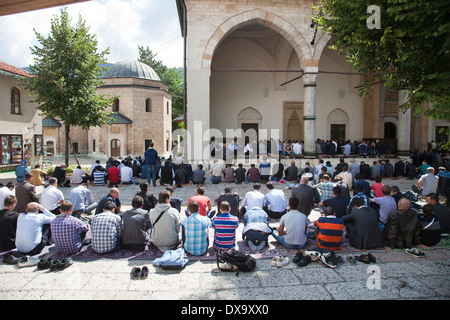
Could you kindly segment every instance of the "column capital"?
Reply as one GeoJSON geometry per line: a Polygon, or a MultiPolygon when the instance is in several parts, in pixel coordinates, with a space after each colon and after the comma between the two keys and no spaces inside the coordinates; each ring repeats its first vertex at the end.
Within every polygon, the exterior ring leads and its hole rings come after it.
{"type": "Polygon", "coordinates": [[[318,68],[316,67],[306,67],[302,78],[303,79],[304,87],[315,86],[316,86],[316,82],[318,74],[318,68]]]}

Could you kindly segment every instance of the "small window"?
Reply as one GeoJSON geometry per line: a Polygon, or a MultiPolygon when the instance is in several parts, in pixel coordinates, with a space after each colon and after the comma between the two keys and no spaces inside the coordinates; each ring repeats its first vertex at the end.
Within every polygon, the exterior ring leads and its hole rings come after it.
{"type": "Polygon", "coordinates": [[[152,112],[151,103],[151,99],[149,98],[146,99],[145,108],[146,112],[152,112]]]}
{"type": "Polygon", "coordinates": [[[94,152],[95,154],[96,150],[96,141],[94,138],[92,141],[92,152],[94,152]]]}
{"type": "Polygon", "coordinates": [[[170,114],[169,103],[168,101],[167,103],[167,115],[169,115],[170,114]]]}
{"type": "Polygon", "coordinates": [[[35,156],[39,156],[43,155],[43,136],[41,135],[36,135],[34,136],[35,150],[35,156]]]}
{"type": "Polygon", "coordinates": [[[112,108],[112,112],[119,112],[119,99],[117,98],[115,99],[114,99],[112,108]]]}
{"type": "Polygon", "coordinates": [[[11,92],[11,114],[19,114],[21,113],[20,106],[20,90],[16,87],[12,87],[11,92]]]}

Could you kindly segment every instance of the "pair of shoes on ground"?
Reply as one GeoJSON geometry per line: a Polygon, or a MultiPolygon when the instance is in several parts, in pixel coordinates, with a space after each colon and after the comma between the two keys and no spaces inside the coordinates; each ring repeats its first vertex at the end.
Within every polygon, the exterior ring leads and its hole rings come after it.
{"type": "Polygon", "coordinates": [[[290,263],[290,259],[287,257],[278,256],[274,256],[271,263],[271,266],[280,268],[290,263]]]}
{"type": "Polygon", "coordinates": [[[426,254],[422,252],[415,248],[411,248],[413,249],[406,249],[405,252],[410,255],[416,257],[421,258],[419,257],[424,257],[425,255],[426,254]]]}
{"type": "Polygon", "coordinates": [[[66,269],[67,268],[73,264],[73,260],[69,258],[60,259],[48,258],[46,259],[40,259],[40,260],[37,265],[37,269],[40,270],[45,270],[49,269],[50,271],[54,271],[66,269]]]}
{"type": "Polygon", "coordinates": [[[303,267],[309,264],[312,260],[310,256],[311,255],[306,255],[302,253],[304,252],[299,251],[293,259],[292,261],[298,265],[296,266],[303,267]]]}
{"type": "Polygon", "coordinates": [[[351,256],[347,257],[347,261],[348,260],[350,264],[356,264],[356,260],[357,261],[367,264],[374,263],[376,263],[376,259],[374,255],[372,253],[368,253],[366,254],[362,254],[359,256],[351,256]]]}
{"type": "Polygon", "coordinates": [[[5,264],[14,265],[16,265],[21,261],[19,260],[26,257],[17,257],[10,253],[6,253],[3,257],[2,262],[5,264]]]}
{"type": "Polygon", "coordinates": [[[149,270],[147,266],[143,266],[142,268],[138,267],[133,267],[131,271],[131,275],[132,279],[137,280],[142,279],[142,280],[147,278],[149,273],[149,270]]]}
{"type": "Polygon", "coordinates": [[[18,267],[24,267],[33,266],[37,265],[40,259],[38,258],[27,256],[19,256],[17,257],[10,253],[6,253],[3,257],[3,258],[2,262],[6,264],[12,265],[16,265],[18,267]]]}
{"type": "Polygon", "coordinates": [[[325,265],[331,268],[336,268],[340,260],[341,264],[343,261],[342,257],[337,257],[335,253],[331,251],[332,252],[324,252],[317,250],[311,250],[309,251],[307,250],[303,253],[299,252],[296,260],[299,267],[304,267],[312,261],[320,261],[325,265]]]}

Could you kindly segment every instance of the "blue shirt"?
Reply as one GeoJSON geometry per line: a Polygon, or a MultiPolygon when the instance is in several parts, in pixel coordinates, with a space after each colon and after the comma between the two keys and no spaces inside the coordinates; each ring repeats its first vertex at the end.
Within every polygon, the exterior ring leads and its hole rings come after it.
{"type": "Polygon", "coordinates": [[[148,148],[145,152],[145,161],[147,165],[156,165],[157,163],[158,158],[158,154],[156,150],[152,148],[148,148]]]}
{"type": "Polygon", "coordinates": [[[212,227],[215,228],[215,234],[213,247],[217,250],[223,249],[227,250],[235,247],[235,232],[239,225],[239,220],[237,217],[233,216],[229,213],[222,213],[221,215],[217,216],[212,219],[212,227]]]}
{"type": "Polygon", "coordinates": [[[94,199],[90,190],[85,187],[81,185],[77,187],[72,189],[70,195],[70,200],[69,200],[73,205],[73,210],[74,212],[78,210],[84,210],[85,208],[86,200],[88,204],[89,205],[93,203],[94,203],[94,199]]]}
{"type": "Polygon", "coordinates": [[[192,255],[200,255],[204,254],[208,247],[208,229],[211,225],[210,219],[204,216],[198,215],[200,213],[196,212],[191,215],[187,217],[182,219],[180,223],[184,228],[185,240],[184,247],[187,252],[192,255]]]}
{"type": "Polygon", "coordinates": [[[270,203],[270,210],[273,212],[284,212],[286,209],[287,201],[283,191],[282,190],[272,189],[271,191],[264,196],[264,201],[263,206],[265,207],[269,205],[270,203]]]}
{"type": "Polygon", "coordinates": [[[25,174],[30,172],[30,171],[26,165],[25,165],[22,164],[15,168],[16,179],[19,183],[24,181],[24,178],[25,174]]]}

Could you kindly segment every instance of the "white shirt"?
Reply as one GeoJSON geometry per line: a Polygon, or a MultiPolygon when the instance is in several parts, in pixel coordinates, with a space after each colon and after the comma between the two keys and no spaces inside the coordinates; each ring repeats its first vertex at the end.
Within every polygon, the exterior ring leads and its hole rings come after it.
{"type": "Polygon", "coordinates": [[[5,186],[5,187],[0,188],[0,210],[3,210],[4,208],[4,201],[7,196],[12,195],[14,196],[14,194],[9,188],[5,186]]]}
{"type": "Polygon", "coordinates": [[[293,146],[293,150],[294,154],[298,155],[302,154],[302,147],[300,143],[294,143],[293,146]]]}
{"type": "Polygon", "coordinates": [[[40,200],[40,204],[45,208],[50,211],[55,209],[59,206],[59,202],[60,200],[64,200],[64,196],[62,192],[54,186],[50,185],[42,191],[40,200]]]}
{"type": "Polygon", "coordinates": [[[223,170],[222,164],[216,163],[214,164],[213,164],[210,170],[211,174],[216,177],[221,177],[223,170]]]}
{"type": "Polygon", "coordinates": [[[263,208],[264,196],[261,192],[257,190],[252,190],[254,191],[247,192],[243,201],[242,206],[247,206],[247,211],[253,209],[254,207],[263,208]]]}
{"type": "Polygon", "coordinates": [[[32,251],[41,241],[42,237],[42,226],[45,224],[49,224],[56,217],[51,213],[45,209],[44,214],[36,213],[23,213],[19,215],[17,222],[16,240],[15,241],[16,246],[19,251],[25,253],[32,251]]]}
{"type": "Polygon", "coordinates": [[[121,181],[124,182],[128,182],[132,181],[132,177],[133,171],[131,167],[125,166],[120,169],[121,177],[121,181]]]}
{"type": "Polygon", "coordinates": [[[72,183],[77,184],[81,184],[82,182],[82,175],[87,173],[81,169],[76,168],[76,169],[73,170],[72,177],[72,183]]]}

